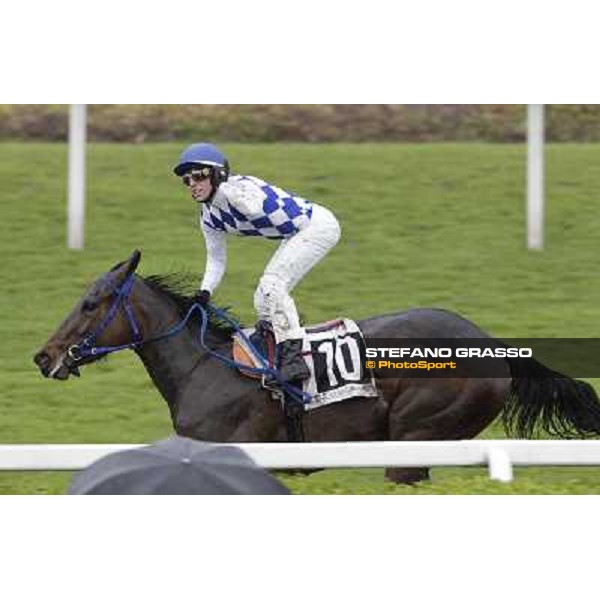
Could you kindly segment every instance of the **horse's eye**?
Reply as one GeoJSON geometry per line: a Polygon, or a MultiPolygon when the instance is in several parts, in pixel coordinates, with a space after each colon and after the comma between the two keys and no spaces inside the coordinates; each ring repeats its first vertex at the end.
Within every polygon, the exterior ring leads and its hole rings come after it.
{"type": "Polygon", "coordinates": [[[82,305],[82,311],[85,312],[93,312],[98,307],[98,303],[90,300],[85,300],[82,305]]]}

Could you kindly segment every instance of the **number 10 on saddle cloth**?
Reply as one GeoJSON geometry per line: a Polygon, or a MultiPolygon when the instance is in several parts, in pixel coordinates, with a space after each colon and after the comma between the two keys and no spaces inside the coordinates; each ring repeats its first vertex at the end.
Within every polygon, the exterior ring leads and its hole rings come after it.
{"type": "Polygon", "coordinates": [[[311,410],[329,404],[356,397],[378,397],[378,392],[371,371],[365,368],[365,346],[362,334],[357,324],[349,319],[341,319],[316,326],[308,327],[303,342],[303,354],[312,376],[304,383],[304,391],[312,396],[311,402],[305,405],[305,410],[311,410]]]}

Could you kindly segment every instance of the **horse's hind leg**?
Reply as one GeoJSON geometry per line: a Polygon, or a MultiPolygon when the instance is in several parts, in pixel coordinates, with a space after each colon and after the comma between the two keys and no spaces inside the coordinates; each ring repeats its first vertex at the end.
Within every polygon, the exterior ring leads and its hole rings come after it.
{"type": "MultiPolygon", "coordinates": [[[[428,386],[426,381],[413,380],[413,385],[407,387],[393,403],[388,416],[388,432],[389,440],[398,441],[423,441],[432,439],[432,433],[430,423],[430,417],[447,406],[447,402],[441,402],[438,394],[428,386]]],[[[385,474],[386,478],[398,484],[412,484],[429,479],[429,469],[425,467],[391,467],[386,469],[385,474]]]]}
{"type": "MultiPolygon", "coordinates": [[[[413,385],[404,390],[394,402],[390,411],[388,426],[389,440],[419,441],[469,439],[474,437],[493,421],[502,408],[507,384],[506,380],[498,379],[478,379],[460,380],[436,379],[426,380],[413,380],[413,385]]],[[[422,467],[386,468],[386,478],[396,483],[412,484],[429,479],[429,469],[422,467]]]]}

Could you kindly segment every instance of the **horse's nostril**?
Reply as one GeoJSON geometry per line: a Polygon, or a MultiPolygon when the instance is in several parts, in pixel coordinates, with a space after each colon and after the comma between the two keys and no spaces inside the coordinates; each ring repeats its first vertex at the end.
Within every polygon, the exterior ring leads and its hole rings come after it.
{"type": "Polygon", "coordinates": [[[50,357],[44,352],[40,352],[35,355],[33,361],[34,359],[35,364],[42,368],[48,365],[50,361],[50,357]]]}

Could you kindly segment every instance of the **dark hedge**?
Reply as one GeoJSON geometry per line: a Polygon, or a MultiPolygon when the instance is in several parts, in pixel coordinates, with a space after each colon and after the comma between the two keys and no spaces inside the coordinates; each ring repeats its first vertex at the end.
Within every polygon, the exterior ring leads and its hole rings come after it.
{"type": "MultiPolygon", "coordinates": [[[[218,141],[259,142],[285,141],[316,142],[404,141],[411,142],[442,141],[470,141],[511,142],[524,140],[525,134],[525,105],[348,105],[91,105],[89,109],[89,139],[96,141],[114,141],[133,142],[204,139],[218,141]]],[[[0,140],[65,140],[67,133],[67,105],[0,105],[0,140]]],[[[548,141],[600,141],[600,105],[548,105],[546,128],[548,141]]]]}

